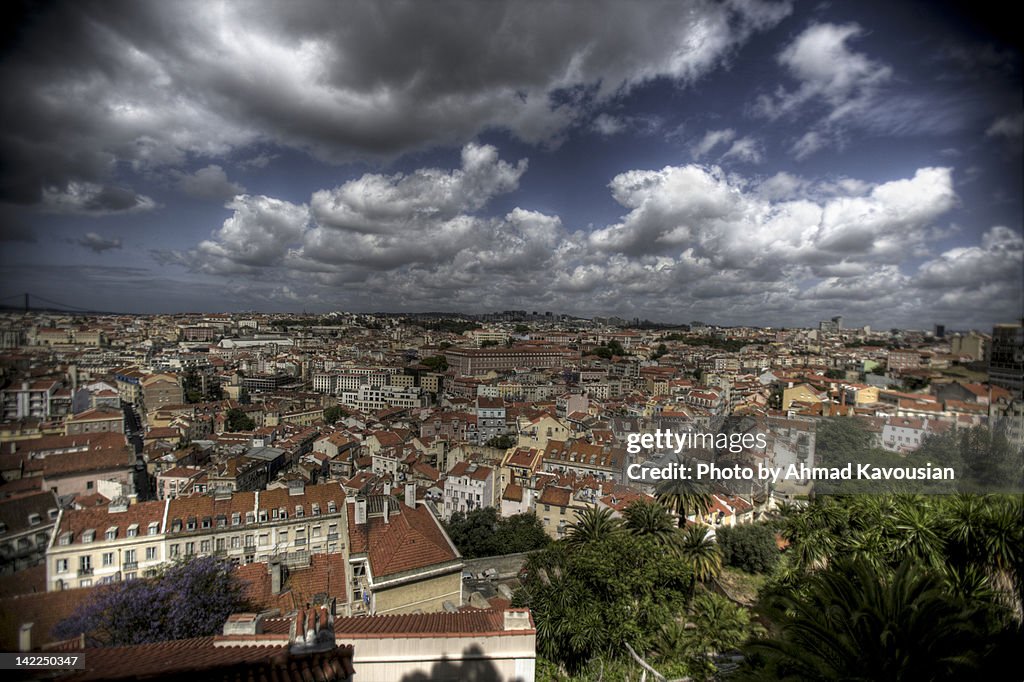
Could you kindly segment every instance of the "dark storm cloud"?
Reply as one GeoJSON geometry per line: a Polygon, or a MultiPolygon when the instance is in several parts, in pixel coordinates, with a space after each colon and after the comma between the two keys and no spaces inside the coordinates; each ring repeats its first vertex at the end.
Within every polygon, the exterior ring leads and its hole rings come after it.
{"type": "Polygon", "coordinates": [[[38,204],[49,194],[73,193],[72,183],[93,185],[90,200],[76,203],[78,212],[136,210],[145,197],[112,197],[123,190],[113,180],[123,171],[182,165],[189,157],[212,158],[257,141],[299,148],[332,162],[368,155],[395,155],[413,148],[463,142],[486,128],[504,128],[528,143],[555,144],[567,128],[587,118],[593,107],[652,79],[664,76],[682,84],[691,83],[722,63],[754,31],[773,26],[789,12],[788,3],[738,0],[731,2],[656,3],[639,10],[628,2],[590,3],[584,11],[572,3],[468,2],[305,2],[301,3],[115,2],[56,3],[27,22],[0,67],[0,80],[7,95],[0,107],[5,126],[0,138],[0,200],[25,204],[38,204]]]}

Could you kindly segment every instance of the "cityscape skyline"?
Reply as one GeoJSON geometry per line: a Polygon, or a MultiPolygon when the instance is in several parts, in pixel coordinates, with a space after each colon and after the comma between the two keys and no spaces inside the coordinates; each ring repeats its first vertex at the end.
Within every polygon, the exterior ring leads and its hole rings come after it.
{"type": "Polygon", "coordinates": [[[262,312],[551,310],[587,318],[615,316],[683,323],[698,319],[724,326],[812,327],[834,315],[882,329],[978,328],[1019,320],[1024,307],[1019,49],[999,27],[963,3],[832,3],[749,2],[636,5],[612,2],[582,13],[574,3],[540,8],[510,3],[447,3],[441,12],[414,5],[308,3],[249,11],[244,4],[57,3],[25,12],[8,33],[0,70],[7,130],[0,138],[0,299],[29,293],[81,308],[132,314],[258,310],[262,312]]]}

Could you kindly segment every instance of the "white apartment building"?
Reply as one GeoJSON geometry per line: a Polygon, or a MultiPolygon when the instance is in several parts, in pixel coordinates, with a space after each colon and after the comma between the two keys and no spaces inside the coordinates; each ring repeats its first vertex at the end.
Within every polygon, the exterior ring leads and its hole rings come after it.
{"type": "Polygon", "coordinates": [[[61,510],[46,556],[47,591],[53,591],[149,576],[165,561],[196,555],[222,556],[237,564],[278,561],[286,565],[305,565],[311,553],[332,553],[344,550],[347,527],[343,490],[336,482],[313,486],[297,486],[269,490],[192,496],[133,504],[118,500],[105,507],[61,510]]]}
{"type": "Polygon", "coordinates": [[[449,472],[445,481],[444,496],[444,518],[448,520],[456,511],[466,513],[481,508],[494,506],[494,493],[495,483],[494,468],[467,462],[458,462],[449,472]]]}
{"type": "Polygon", "coordinates": [[[411,387],[360,385],[356,392],[348,391],[341,393],[341,403],[362,411],[371,411],[394,407],[406,407],[410,408],[423,406],[423,399],[419,388],[411,387]]]}

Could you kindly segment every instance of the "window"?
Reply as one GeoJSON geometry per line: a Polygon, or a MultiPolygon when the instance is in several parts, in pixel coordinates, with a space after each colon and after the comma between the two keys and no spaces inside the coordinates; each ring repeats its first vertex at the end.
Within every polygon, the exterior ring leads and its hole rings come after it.
{"type": "Polygon", "coordinates": [[[180,556],[180,544],[174,544],[169,547],[169,557],[175,558],[180,556]]]}
{"type": "Polygon", "coordinates": [[[227,519],[225,515],[217,515],[217,527],[222,528],[226,527],[227,519]]]}
{"type": "Polygon", "coordinates": [[[300,518],[304,516],[304,509],[302,505],[296,505],[295,508],[295,517],[300,518]]]}
{"type": "Polygon", "coordinates": [[[209,553],[211,549],[211,540],[202,540],[200,544],[200,551],[203,553],[209,553]]]}
{"type": "Polygon", "coordinates": [[[94,488],[94,482],[92,481],[88,481],[86,485],[87,489],[89,489],[90,490],[94,488]]]}
{"type": "Polygon", "coordinates": [[[146,547],[146,560],[157,560],[157,547],[146,547]]]}
{"type": "Polygon", "coordinates": [[[544,511],[550,511],[550,506],[549,504],[545,504],[544,507],[544,511]]]}
{"type": "Polygon", "coordinates": [[[197,525],[197,519],[194,517],[189,517],[187,521],[187,530],[195,530],[197,525]]]}
{"type": "Polygon", "coordinates": [[[67,545],[71,544],[72,537],[72,533],[68,532],[61,535],[58,542],[59,545],[67,545]]]}
{"type": "Polygon", "coordinates": [[[102,554],[102,564],[104,567],[113,565],[114,561],[114,552],[106,552],[102,554]]]}
{"type": "Polygon", "coordinates": [[[186,556],[190,556],[195,554],[195,542],[186,542],[185,545],[185,552],[186,556]]]}
{"type": "Polygon", "coordinates": [[[328,512],[331,513],[336,513],[337,510],[335,502],[333,500],[328,502],[328,512]]]}
{"type": "Polygon", "coordinates": [[[117,535],[117,527],[112,527],[107,530],[105,534],[105,540],[112,540],[116,539],[117,535]]]}
{"type": "Polygon", "coordinates": [[[318,503],[312,503],[312,515],[316,516],[320,515],[320,508],[318,503]]]}
{"type": "Polygon", "coordinates": [[[182,530],[182,519],[174,519],[172,522],[172,526],[171,528],[172,532],[176,533],[182,530]]]}
{"type": "Polygon", "coordinates": [[[136,558],[136,549],[130,549],[125,551],[125,563],[135,563],[137,559],[136,558]]]}
{"type": "Polygon", "coordinates": [[[29,525],[32,526],[39,525],[41,522],[41,516],[37,513],[31,513],[28,518],[29,525]]]}
{"type": "Polygon", "coordinates": [[[245,536],[245,545],[248,549],[248,547],[253,547],[255,542],[255,537],[251,534],[245,536]]]}
{"type": "Polygon", "coordinates": [[[204,517],[202,520],[202,528],[207,529],[212,527],[212,518],[210,517],[204,517]]]}
{"type": "Polygon", "coordinates": [[[224,551],[226,547],[226,543],[225,538],[217,538],[215,543],[216,551],[224,551]]]}
{"type": "Polygon", "coordinates": [[[128,581],[135,580],[137,577],[137,572],[129,572],[125,574],[125,580],[128,581]]]}
{"type": "Polygon", "coordinates": [[[278,532],[278,538],[279,542],[287,543],[289,540],[289,534],[288,530],[282,530],[278,532]]]}
{"type": "Polygon", "coordinates": [[[88,530],[83,532],[82,537],[82,543],[90,543],[94,541],[95,535],[95,530],[88,530]]]}
{"type": "Polygon", "coordinates": [[[236,526],[240,524],[241,520],[241,516],[239,512],[233,512],[231,519],[231,525],[236,526]]]}
{"type": "Polygon", "coordinates": [[[312,537],[317,538],[321,537],[321,531],[322,529],[320,525],[317,525],[312,528],[312,537]]]}
{"type": "Polygon", "coordinates": [[[241,545],[241,541],[239,536],[233,536],[231,539],[231,546],[234,550],[235,549],[239,548],[241,545]]]}
{"type": "Polygon", "coordinates": [[[133,524],[127,528],[127,537],[136,537],[138,534],[138,524],[133,524]]]}
{"type": "MultiPolygon", "coordinates": [[[[255,519],[255,516],[253,512],[246,512],[246,524],[253,523],[255,519]]],[[[264,521],[266,520],[265,511],[261,510],[261,520],[264,521]]]]}
{"type": "Polygon", "coordinates": [[[49,509],[48,511],[48,515],[50,520],[56,520],[56,519],[58,515],[58,510],[56,509],[49,509]]]}
{"type": "Polygon", "coordinates": [[[159,525],[157,522],[151,522],[148,527],[148,535],[155,535],[158,533],[159,525]]]}
{"type": "Polygon", "coordinates": [[[55,565],[55,569],[57,573],[64,573],[68,571],[68,559],[57,559],[55,565]]]}
{"type": "Polygon", "coordinates": [[[263,547],[269,544],[269,533],[263,533],[259,535],[259,546],[263,547]]]}
{"type": "Polygon", "coordinates": [[[560,514],[564,516],[566,512],[566,508],[565,507],[561,507],[560,510],[560,514]]]}
{"type": "Polygon", "coordinates": [[[85,588],[86,587],[91,587],[92,585],[92,580],[90,579],[84,579],[79,581],[79,587],[85,588]]]}
{"type": "MultiPolygon", "coordinates": [[[[259,511],[259,521],[263,522],[268,520],[268,514],[266,509],[259,511]]],[[[275,509],[274,514],[274,518],[277,519],[277,513],[275,509]]]]}
{"type": "Polygon", "coordinates": [[[83,574],[87,573],[91,573],[92,566],[91,563],[91,555],[84,555],[80,557],[80,565],[79,572],[83,574]]]}

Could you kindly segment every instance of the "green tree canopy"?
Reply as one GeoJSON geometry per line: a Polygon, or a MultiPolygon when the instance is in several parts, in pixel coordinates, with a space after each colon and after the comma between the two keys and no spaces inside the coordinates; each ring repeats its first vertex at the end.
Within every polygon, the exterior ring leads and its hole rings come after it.
{"type": "Polygon", "coordinates": [[[496,508],[486,507],[465,513],[455,512],[445,525],[450,538],[465,558],[472,558],[530,551],[542,548],[551,541],[538,518],[531,512],[511,516],[506,518],[500,517],[496,508]]]}

